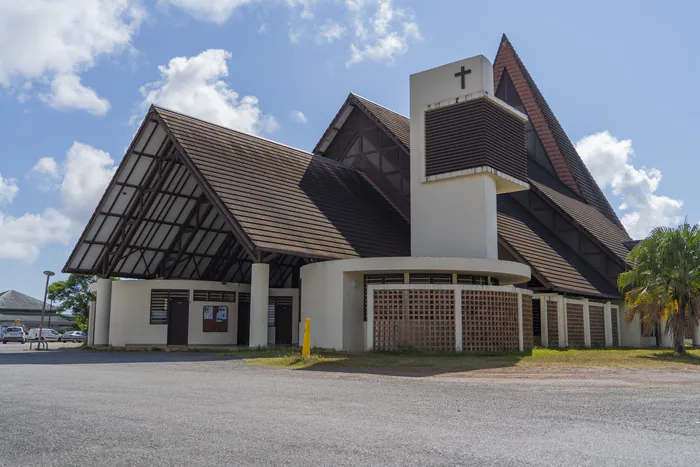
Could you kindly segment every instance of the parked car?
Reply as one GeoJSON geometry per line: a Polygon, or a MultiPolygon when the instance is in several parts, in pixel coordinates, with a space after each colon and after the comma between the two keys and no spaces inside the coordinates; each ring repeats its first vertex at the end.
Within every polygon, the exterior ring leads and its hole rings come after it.
{"type": "Polygon", "coordinates": [[[10,327],[6,328],[2,334],[2,343],[5,344],[8,342],[18,342],[25,343],[26,337],[23,327],[15,326],[17,327],[10,327]]]}
{"type": "Polygon", "coordinates": [[[85,333],[80,331],[69,331],[65,333],[60,337],[59,337],[58,341],[67,342],[84,342],[87,337],[85,333]]]}
{"type": "MultiPolygon", "coordinates": [[[[57,341],[62,335],[52,329],[44,329],[41,333],[41,337],[43,341],[57,341]]],[[[39,334],[40,328],[34,328],[29,330],[29,333],[27,339],[32,340],[39,340],[39,334]]]]}

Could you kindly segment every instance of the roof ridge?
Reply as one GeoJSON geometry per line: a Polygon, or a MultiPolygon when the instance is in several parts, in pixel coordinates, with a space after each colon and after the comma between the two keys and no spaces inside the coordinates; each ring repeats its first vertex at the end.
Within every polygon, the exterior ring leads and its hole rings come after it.
{"type": "Polygon", "coordinates": [[[410,120],[410,118],[391,109],[370,99],[369,99],[358,94],[353,92],[349,93],[355,97],[369,102],[382,108],[396,115],[404,118],[408,120],[410,120]]]}
{"type": "Polygon", "coordinates": [[[243,131],[234,129],[196,117],[177,111],[158,105],[152,104],[152,107],[157,110],[162,110],[168,112],[209,125],[220,128],[224,130],[254,138],[302,153],[305,155],[317,160],[321,160],[325,163],[357,171],[357,169],[349,166],[312,153],[271,139],[243,131]]]}
{"type": "Polygon", "coordinates": [[[525,88],[522,92],[518,89],[518,94],[526,108],[529,104],[532,111],[536,111],[532,115],[528,115],[534,126],[538,136],[545,146],[545,150],[552,163],[558,179],[583,198],[587,204],[593,206],[606,217],[619,227],[625,229],[616,213],[605,195],[600,188],[562,126],[510,41],[504,33],[494,61],[494,84],[497,88],[505,70],[513,80],[519,79],[523,81],[525,88]],[[545,125],[546,129],[537,129],[534,119],[541,119],[545,125]],[[549,139],[552,143],[550,148],[546,149],[545,139],[549,139]],[[519,73],[519,78],[510,72],[512,67],[512,72],[519,73]]]}

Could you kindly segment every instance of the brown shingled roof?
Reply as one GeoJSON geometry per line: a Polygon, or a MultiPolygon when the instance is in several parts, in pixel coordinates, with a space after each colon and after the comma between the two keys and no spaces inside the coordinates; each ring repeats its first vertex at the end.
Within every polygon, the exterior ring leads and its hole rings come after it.
{"type": "Polygon", "coordinates": [[[564,213],[589,232],[622,261],[626,262],[629,250],[624,243],[632,240],[624,229],[620,228],[609,219],[592,206],[582,202],[545,185],[530,179],[532,189],[537,191],[556,204],[561,210],[564,213]]]}
{"type": "Polygon", "coordinates": [[[356,107],[360,109],[386,131],[386,134],[395,140],[398,146],[402,146],[408,153],[410,149],[410,123],[408,118],[376,103],[351,92],[341,107],[313,150],[314,154],[322,154],[334,138],[336,133],[336,127],[342,126],[343,121],[339,121],[346,113],[347,107],[356,107]]]}
{"type": "Polygon", "coordinates": [[[498,232],[501,237],[524,261],[538,272],[551,286],[556,291],[574,293],[593,296],[618,297],[618,291],[593,269],[585,263],[550,231],[508,195],[498,195],[498,232]]]}
{"type": "Polygon", "coordinates": [[[326,258],[339,258],[404,255],[410,251],[410,230],[407,222],[361,173],[351,168],[278,143],[222,127],[161,108],[154,108],[176,140],[204,178],[238,222],[257,249],[326,258]]]}
{"type": "Polygon", "coordinates": [[[580,195],[621,229],[622,225],[616,214],[583,162],[521,60],[504,34],[494,64],[494,86],[497,88],[504,70],[508,72],[529,117],[545,149],[560,180],[576,193],[580,195]]]}

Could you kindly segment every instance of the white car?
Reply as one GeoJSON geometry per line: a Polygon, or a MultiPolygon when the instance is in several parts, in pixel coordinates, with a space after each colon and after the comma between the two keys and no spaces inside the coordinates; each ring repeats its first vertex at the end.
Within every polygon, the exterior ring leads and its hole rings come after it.
{"type": "MultiPolygon", "coordinates": [[[[56,341],[62,336],[58,332],[52,329],[44,329],[41,333],[41,341],[56,341]]],[[[29,330],[29,333],[27,339],[30,340],[39,340],[39,334],[40,328],[34,328],[29,330]]]]}
{"type": "Polygon", "coordinates": [[[2,343],[5,344],[8,342],[16,342],[25,343],[26,339],[26,336],[23,328],[19,326],[5,328],[4,332],[0,332],[2,336],[2,343]]]}

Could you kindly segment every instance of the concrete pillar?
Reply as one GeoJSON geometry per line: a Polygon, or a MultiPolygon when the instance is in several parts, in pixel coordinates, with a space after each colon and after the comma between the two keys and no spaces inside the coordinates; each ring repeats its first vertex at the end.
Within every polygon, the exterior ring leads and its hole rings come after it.
{"type": "Polygon", "coordinates": [[[94,334],[95,326],[94,328],[96,302],[91,299],[89,306],[88,326],[87,339],[87,345],[91,347],[94,346],[94,334]]]}
{"type": "Polygon", "coordinates": [[[584,298],[583,311],[584,337],[584,346],[590,348],[591,346],[590,319],[590,315],[589,300],[584,298]]]}
{"type": "Polygon", "coordinates": [[[252,264],[251,287],[250,322],[250,331],[249,342],[251,347],[266,347],[268,344],[268,315],[269,293],[269,264],[261,263],[252,264]]]}
{"type": "Polygon", "coordinates": [[[700,325],[696,325],[693,334],[693,344],[695,347],[700,346],[700,325]]]}
{"type": "Polygon", "coordinates": [[[549,344],[548,339],[548,324],[547,305],[547,301],[545,297],[539,297],[540,309],[540,313],[541,335],[541,347],[548,347],[549,344]]]}
{"type": "Polygon", "coordinates": [[[112,285],[112,279],[99,279],[95,285],[96,298],[95,311],[94,336],[93,340],[95,346],[104,346],[109,345],[110,317],[112,285]]]}
{"type": "Polygon", "coordinates": [[[461,289],[455,287],[454,294],[454,300],[455,306],[454,310],[455,326],[455,348],[456,352],[461,352],[463,349],[463,343],[462,320],[462,310],[461,289]]]}
{"type": "Polygon", "coordinates": [[[567,347],[568,343],[568,332],[566,320],[566,314],[565,297],[561,296],[557,296],[556,299],[557,303],[558,321],[558,327],[559,347],[562,348],[567,347]]]}
{"type": "Polygon", "coordinates": [[[605,346],[610,348],[613,344],[612,319],[612,315],[611,302],[607,301],[604,305],[604,314],[605,336],[605,346]]]}
{"type": "Polygon", "coordinates": [[[374,304],[374,291],[370,288],[373,286],[368,286],[367,295],[367,312],[366,329],[365,350],[370,351],[373,349],[373,342],[374,332],[373,328],[374,320],[373,312],[374,304]]]}

